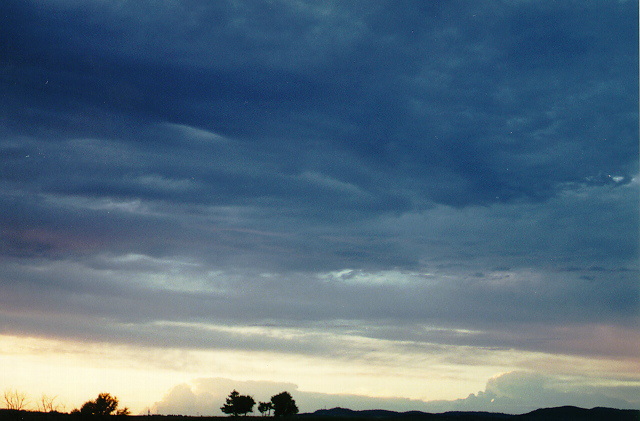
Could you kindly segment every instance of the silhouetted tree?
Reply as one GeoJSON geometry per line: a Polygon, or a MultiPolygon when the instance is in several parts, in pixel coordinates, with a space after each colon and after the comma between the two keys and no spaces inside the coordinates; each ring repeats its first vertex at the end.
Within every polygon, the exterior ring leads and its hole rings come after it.
{"type": "Polygon", "coordinates": [[[57,396],[52,397],[45,394],[43,394],[37,403],[37,407],[39,411],[44,412],[58,412],[62,406],[55,402],[57,398],[57,396]]]}
{"type": "Polygon", "coordinates": [[[127,416],[131,414],[131,413],[128,407],[123,407],[125,408],[119,409],[116,411],[116,415],[123,416],[127,416]]]}
{"type": "Polygon", "coordinates": [[[227,399],[225,404],[220,408],[223,413],[233,415],[231,416],[245,415],[250,412],[253,412],[253,406],[256,404],[252,396],[246,395],[241,395],[235,390],[233,390],[227,399]]]}
{"type": "Polygon", "coordinates": [[[298,413],[298,408],[295,401],[289,393],[285,391],[277,395],[271,397],[271,402],[273,406],[274,412],[274,417],[286,417],[294,415],[298,413]]]}
{"type": "Polygon", "coordinates": [[[110,415],[115,412],[119,415],[126,415],[130,412],[126,407],[116,412],[119,402],[116,396],[112,396],[108,393],[100,393],[96,399],[92,401],[88,401],[83,404],[79,412],[83,415],[110,415]]]}
{"type": "Polygon", "coordinates": [[[273,404],[270,402],[259,402],[258,409],[259,413],[260,412],[264,417],[266,412],[267,414],[265,415],[270,416],[271,411],[273,408],[273,404]]]}
{"type": "Polygon", "coordinates": [[[5,390],[4,395],[4,400],[6,409],[15,410],[19,411],[25,409],[27,402],[27,396],[26,394],[15,389],[11,390],[5,390]]]}

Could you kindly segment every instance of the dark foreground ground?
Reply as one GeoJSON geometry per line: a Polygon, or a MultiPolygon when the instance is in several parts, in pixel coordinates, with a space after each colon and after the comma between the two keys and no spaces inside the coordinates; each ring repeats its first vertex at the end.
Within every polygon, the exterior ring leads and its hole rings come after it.
{"type": "MultiPolygon", "coordinates": [[[[640,421],[640,410],[624,410],[609,408],[598,408],[588,409],[567,406],[563,407],[539,409],[525,414],[518,415],[484,412],[450,412],[435,414],[414,411],[401,413],[381,410],[355,411],[339,408],[318,411],[314,413],[298,415],[286,420],[305,421],[366,421],[370,420],[381,421],[640,421]]],[[[195,417],[174,415],[126,416],[101,416],[87,417],[75,414],[22,411],[0,410],[0,421],[81,421],[87,419],[94,421],[229,421],[234,419],[229,417],[195,417]]],[[[238,418],[244,421],[267,421],[262,419],[268,417],[250,416],[238,418]]]]}

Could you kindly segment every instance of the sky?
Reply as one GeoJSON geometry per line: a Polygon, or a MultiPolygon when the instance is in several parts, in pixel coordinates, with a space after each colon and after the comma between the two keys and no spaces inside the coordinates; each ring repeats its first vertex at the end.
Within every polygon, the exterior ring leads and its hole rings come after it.
{"type": "Polygon", "coordinates": [[[0,9],[0,390],[24,391],[33,407],[41,395],[55,396],[60,407],[68,411],[106,391],[137,413],[215,415],[233,388],[262,402],[283,390],[290,391],[303,413],[330,407],[427,411],[472,410],[518,413],[549,406],[640,408],[640,338],[638,126],[638,3],[634,1],[479,1],[135,0],[3,0],[0,9]]]}

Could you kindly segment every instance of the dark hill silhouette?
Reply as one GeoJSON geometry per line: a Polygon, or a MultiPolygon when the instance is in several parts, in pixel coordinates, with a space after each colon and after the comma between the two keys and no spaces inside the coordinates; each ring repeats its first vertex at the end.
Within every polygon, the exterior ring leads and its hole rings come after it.
{"type": "Polygon", "coordinates": [[[538,409],[526,414],[519,415],[514,418],[518,421],[580,421],[584,420],[593,421],[605,421],[609,420],[630,421],[636,421],[640,420],[640,411],[636,410],[624,410],[598,407],[591,409],[587,409],[571,406],[562,406],[564,407],[546,408],[538,409]]]}
{"type": "Polygon", "coordinates": [[[304,415],[314,419],[324,419],[332,421],[343,420],[347,421],[352,419],[363,420],[378,420],[383,421],[387,420],[400,421],[436,421],[440,420],[457,421],[488,421],[495,420],[500,421],[510,419],[512,415],[499,413],[479,412],[449,412],[437,414],[418,411],[399,412],[384,410],[362,410],[358,411],[342,408],[334,408],[332,409],[318,410],[313,413],[304,415]]]}
{"type": "Polygon", "coordinates": [[[319,421],[324,419],[332,421],[356,419],[378,420],[409,421],[508,421],[640,421],[640,410],[627,410],[597,407],[592,409],[587,409],[570,406],[538,409],[525,414],[513,415],[501,413],[481,412],[468,412],[454,411],[436,414],[417,411],[399,412],[384,410],[364,410],[358,411],[342,408],[325,409],[302,415],[319,421]]]}
{"type": "MultiPolygon", "coordinates": [[[[366,420],[385,421],[640,421],[640,410],[627,410],[599,407],[587,409],[570,406],[538,409],[525,414],[513,415],[500,413],[480,412],[448,412],[435,414],[417,411],[399,412],[384,410],[363,410],[359,411],[343,408],[323,409],[312,413],[300,414],[291,418],[304,418],[308,421],[362,421],[366,420]]],[[[143,416],[86,416],[62,413],[46,413],[31,411],[20,411],[0,409],[0,421],[81,421],[85,420],[98,421],[124,421],[128,419],[135,421],[228,421],[234,419],[226,416],[208,417],[194,417],[175,415],[163,416],[159,415],[143,416]]],[[[242,419],[265,420],[265,417],[257,416],[237,418],[242,419]]]]}
{"type": "Polygon", "coordinates": [[[437,414],[416,411],[400,412],[385,410],[361,410],[357,411],[344,408],[334,408],[315,411],[314,413],[304,415],[314,418],[327,418],[332,420],[341,419],[350,419],[354,418],[358,419],[377,420],[414,420],[418,421],[443,420],[448,420],[452,421],[459,420],[504,420],[512,417],[512,415],[499,413],[479,412],[449,412],[437,414]]]}
{"type": "Polygon", "coordinates": [[[339,417],[372,418],[391,418],[403,414],[398,412],[386,410],[381,410],[377,409],[373,410],[353,410],[346,408],[337,407],[335,408],[318,410],[309,415],[318,416],[339,417]]]}

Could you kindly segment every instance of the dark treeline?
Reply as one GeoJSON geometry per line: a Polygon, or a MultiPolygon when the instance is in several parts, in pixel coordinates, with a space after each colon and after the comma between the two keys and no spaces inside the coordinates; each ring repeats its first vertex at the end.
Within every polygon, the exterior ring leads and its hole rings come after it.
{"type": "MultiPolygon", "coordinates": [[[[272,411],[275,418],[290,417],[296,415],[299,411],[295,401],[289,392],[284,391],[271,397],[270,401],[266,402],[259,402],[258,407],[258,411],[264,416],[270,416],[272,411]]],[[[236,417],[241,415],[245,416],[249,413],[253,413],[253,408],[256,403],[253,397],[249,395],[240,395],[237,390],[233,390],[227,398],[223,406],[220,408],[223,413],[236,417]]]]}
{"type": "MultiPolygon", "coordinates": [[[[525,414],[515,415],[484,412],[449,412],[437,414],[426,413],[415,411],[401,413],[390,411],[355,411],[339,408],[328,410],[320,410],[313,413],[300,414],[295,416],[300,421],[453,421],[636,421],[640,420],[640,410],[627,410],[608,408],[600,408],[586,409],[567,406],[565,407],[539,409],[525,414]]],[[[61,413],[51,412],[23,411],[0,409],[0,421],[77,421],[86,419],[94,421],[114,421],[120,420],[146,421],[228,421],[230,417],[222,416],[201,416],[159,415],[86,415],[78,413],[61,413]]],[[[242,419],[251,418],[257,421],[264,418],[259,416],[241,416],[242,419]]]]}

